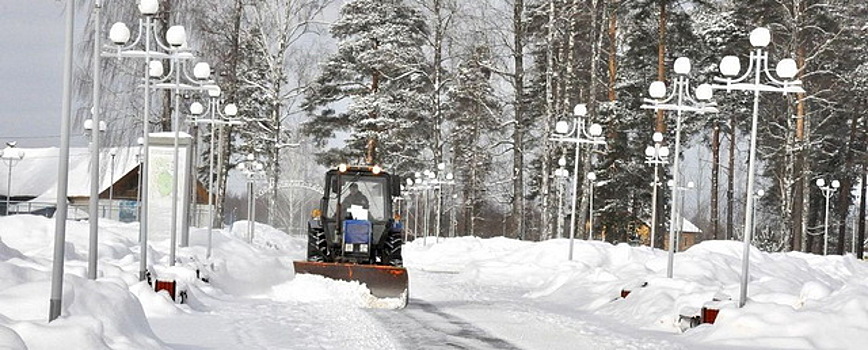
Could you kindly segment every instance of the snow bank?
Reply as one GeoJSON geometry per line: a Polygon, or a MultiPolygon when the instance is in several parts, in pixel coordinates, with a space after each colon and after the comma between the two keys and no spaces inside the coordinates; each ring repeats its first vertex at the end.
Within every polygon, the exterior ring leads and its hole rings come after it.
{"type": "Polygon", "coordinates": [[[308,277],[293,285],[292,261],[305,255],[306,239],[291,237],[267,225],[257,224],[253,245],[245,241],[247,222],[239,222],[226,234],[221,230],[212,230],[212,259],[206,259],[208,236],[206,230],[191,228],[190,246],[178,249],[175,266],[168,266],[168,238],[156,233],[149,242],[149,269],[154,279],[173,279],[188,297],[187,304],[178,304],[164,291],[156,293],[147,282],[138,281],[139,260],[138,225],[101,220],[99,234],[99,268],[97,281],[86,280],[89,233],[89,222],[67,221],[64,290],[61,317],[52,323],[47,323],[55,225],[54,220],[37,216],[18,215],[0,218],[0,347],[39,349],[72,348],[100,349],[119,348],[154,349],[167,347],[153,334],[147,318],[176,317],[198,311],[208,311],[202,300],[228,293],[255,297],[282,294],[284,300],[302,300],[326,290],[339,293],[330,300],[348,300],[358,306],[366,303],[359,292],[364,286],[325,280],[312,283],[308,277]],[[310,287],[311,283],[320,285],[319,289],[310,287]]]}
{"type": "MultiPolygon", "coordinates": [[[[51,264],[53,255],[54,220],[43,217],[20,215],[0,218],[0,289],[0,345],[14,349],[48,349],[71,348],[104,349],[119,348],[160,349],[166,347],[152,332],[138,299],[129,292],[127,283],[121,278],[108,277],[93,281],[83,278],[86,262],[80,253],[87,241],[87,225],[70,221],[67,227],[67,265],[64,283],[61,316],[53,322],[46,323],[48,314],[51,264]]],[[[100,247],[105,247],[105,255],[110,258],[130,254],[128,241],[118,232],[110,233],[108,229],[102,238],[100,247]]]]}
{"type": "Polygon", "coordinates": [[[213,231],[212,243],[213,255],[208,263],[198,261],[204,261],[205,252],[204,248],[207,244],[207,231],[202,229],[191,229],[191,246],[196,248],[183,251],[189,256],[198,259],[197,264],[201,265],[200,273],[206,274],[211,285],[227,293],[253,296],[266,294],[275,286],[293,278],[294,272],[292,260],[299,258],[299,252],[306,252],[306,240],[290,236],[267,225],[257,224],[252,245],[247,242],[247,221],[241,221],[232,226],[226,235],[220,230],[213,231]]]}
{"type": "Polygon", "coordinates": [[[704,325],[681,334],[686,340],[708,345],[792,348],[855,349],[868,342],[868,263],[846,256],[821,256],[799,253],[765,253],[755,249],[750,250],[751,271],[747,305],[739,310],[733,301],[739,294],[743,243],[728,241],[707,241],[675,255],[674,278],[665,278],[667,255],[665,251],[622,244],[616,246],[596,241],[575,241],[572,261],[568,261],[569,241],[561,239],[535,243],[499,238],[486,239],[463,237],[425,244],[420,240],[408,243],[404,248],[406,266],[421,270],[458,273],[465,283],[494,286],[509,286],[525,291],[524,297],[578,311],[590,312],[612,318],[634,327],[677,334],[682,331],[679,325],[679,315],[686,310],[698,310],[716,298],[722,300],[723,307],[714,325],[704,325]],[[632,290],[627,298],[620,298],[621,289],[632,290]]]}

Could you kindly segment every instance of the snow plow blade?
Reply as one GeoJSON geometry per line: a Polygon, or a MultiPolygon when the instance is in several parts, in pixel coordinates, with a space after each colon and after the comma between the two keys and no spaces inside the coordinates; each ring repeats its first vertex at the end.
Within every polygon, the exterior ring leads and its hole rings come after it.
{"type": "Polygon", "coordinates": [[[295,273],[313,274],[344,281],[356,281],[366,285],[372,295],[378,298],[408,298],[408,277],[406,269],[401,267],[339,263],[331,263],[300,261],[294,261],[295,273]]]}

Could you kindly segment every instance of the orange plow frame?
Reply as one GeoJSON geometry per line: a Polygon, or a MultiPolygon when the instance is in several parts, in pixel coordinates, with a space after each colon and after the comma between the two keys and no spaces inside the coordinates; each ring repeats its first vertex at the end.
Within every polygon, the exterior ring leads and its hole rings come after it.
{"type": "Polygon", "coordinates": [[[402,267],[371,265],[363,265],[347,263],[332,263],[301,261],[294,261],[295,273],[313,274],[323,276],[328,278],[346,281],[356,281],[365,284],[373,296],[380,298],[396,298],[407,297],[406,293],[408,290],[408,275],[406,269],[402,267]]]}

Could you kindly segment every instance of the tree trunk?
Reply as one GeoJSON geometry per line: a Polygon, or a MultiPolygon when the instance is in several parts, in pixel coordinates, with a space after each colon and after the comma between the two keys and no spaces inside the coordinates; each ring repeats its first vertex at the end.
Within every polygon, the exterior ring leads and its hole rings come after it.
{"type": "MultiPolygon", "coordinates": [[[[268,216],[267,221],[269,225],[274,226],[275,224],[274,219],[278,195],[279,180],[281,171],[280,164],[280,158],[282,142],[281,139],[281,128],[280,107],[280,103],[275,103],[274,110],[274,121],[276,130],[275,135],[275,142],[277,146],[273,150],[273,159],[271,187],[271,194],[269,197],[268,209],[266,212],[268,216]]],[[[280,88],[276,89],[279,93],[280,88]]]]}
{"type": "Polygon", "coordinates": [[[864,185],[868,183],[868,170],[863,164],[862,169],[862,181],[859,211],[858,232],[857,231],[855,255],[857,259],[862,260],[864,251],[865,229],[866,201],[866,195],[868,195],[868,186],[864,185]]]}
{"type": "MultiPolygon", "coordinates": [[[[668,0],[660,0],[658,30],[658,81],[666,81],[665,57],[666,51],[666,38],[667,12],[668,0]]],[[[655,130],[662,133],[666,133],[666,127],[663,110],[658,110],[656,114],[655,130]]]]}
{"type": "Polygon", "coordinates": [[[608,100],[613,103],[617,98],[615,86],[617,78],[617,10],[619,5],[618,0],[612,0],[611,10],[609,14],[609,26],[608,30],[609,40],[608,67],[609,76],[608,93],[608,100]]]}
{"type": "MultiPolygon", "coordinates": [[[[221,151],[218,155],[218,163],[222,166],[218,166],[217,173],[215,205],[217,221],[222,224],[224,220],[224,209],[228,167],[230,167],[229,161],[229,157],[232,152],[231,142],[232,138],[232,125],[221,129],[219,140],[221,141],[218,147],[221,151]]],[[[241,27],[243,12],[243,4],[242,0],[236,0],[235,4],[233,29],[232,30],[233,41],[231,49],[232,53],[229,60],[226,70],[228,83],[224,88],[224,98],[228,101],[236,101],[236,95],[238,84],[238,69],[241,41],[241,27]]]]}
{"type": "MultiPolygon", "coordinates": [[[[793,173],[795,178],[792,199],[792,208],[791,239],[790,243],[792,251],[800,251],[803,249],[802,244],[805,234],[805,186],[806,188],[805,178],[807,174],[806,168],[805,139],[805,121],[806,115],[805,110],[804,93],[800,93],[796,95],[797,100],[796,105],[796,151],[793,173]]],[[[798,66],[801,68],[805,66],[805,53],[803,48],[796,49],[798,66]]],[[[798,75],[801,80],[803,76],[803,71],[800,69],[798,75]]]]}
{"type": "MultiPolygon", "coordinates": [[[[836,254],[843,255],[844,253],[847,217],[849,212],[850,194],[853,183],[850,177],[846,176],[840,181],[841,187],[837,192],[838,198],[837,209],[839,214],[838,221],[839,219],[838,234],[836,248],[836,254]]],[[[853,113],[851,116],[850,131],[845,154],[845,159],[844,172],[847,174],[853,173],[854,167],[854,157],[853,150],[856,137],[859,114],[853,113]]]]}
{"type": "Polygon", "coordinates": [[[513,54],[514,64],[514,87],[515,91],[514,102],[515,123],[513,137],[513,191],[512,216],[516,238],[522,238],[524,233],[524,165],[524,151],[523,147],[524,131],[524,89],[524,54],[523,50],[524,46],[523,39],[524,35],[523,24],[524,0],[516,0],[513,9],[514,50],[513,54]]]}
{"type": "Polygon", "coordinates": [[[734,237],[733,227],[734,217],[734,193],[735,171],[736,140],[737,128],[736,114],[732,113],[730,119],[730,130],[728,164],[727,202],[726,231],[725,240],[733,239],[734,237]]]}
{"type": "Polygon", "coordinates": [[[711,201],[710,205],[711,215],[711,235],[712,239],[716,240],[720,239],[718,231],[719,227],[719,196],[718,192],[719,182],[720,158],[720,127],[716,120],[714,123],[712,137],[712,155],[713,157],[711,173],[711,201]]]}
{"type": "MultiPolygon", "coordinates": [[[[378,141],[376,136],[371,136],[367,141],[366,145],[365,154],[365,158],[364,160],[366,165],[375,165],[378,161],[376,151],[378,141]]],[[[371,90],[371,94],[378,94],[379,85],[380,73],[375,70],[372,74],[371,90]]],[[[376,112],[372,111],[370,114],[372,120],[375,116],[376,112]]],[[[377,43],[374,43],[376,48],[377,43]]]]}
{"type": "MultiPolygon", "coordinates": [[[[593,41],[590,60],[590,78],[589,91],[587,99],[589,120],[595,120],[597,113],[597,103],[596,99],[599,88],[598,73],[598,63],[601,57],[601,48],[604,30],[601,26],[599,16],[600,0],[593,0],[591,8],[592,19],[591,22],[591,37],[593,41]]],[[[587,181],[582,181],[583,192],[579,213],[577,214],[580,224],[578,231],[581,237],[587,237],[587,229],[590,229],[584,224],[590,220],[587,219],[590,211],[588,194],[587,181]]],[[[586,149],[585,155],[583,159],[583,166],[578,178],[583,180],[586,173],[593,170],[593,145],[589,145],[586,149]]]]}
{"type": "MultiPolygon", "coordinates": [[[[546,108],[545,119],[543,122],[543,137],[547,138],[551,133],[551,124],[556,119],[554,115],[554,97],[553,76],[554,64],[555,14],[555,0],[550,0],[549,5],[548,31],[546,77],[546,108]]],[[[541,175],[541,195],[542,199],[541,216],[541,226],[540,239],[545,240],[549,239],[553,230],[551,218],[551,203],[550,192],[551,183],[550,179],[553,148],[552,142],[544,142],[541,175]]]]}

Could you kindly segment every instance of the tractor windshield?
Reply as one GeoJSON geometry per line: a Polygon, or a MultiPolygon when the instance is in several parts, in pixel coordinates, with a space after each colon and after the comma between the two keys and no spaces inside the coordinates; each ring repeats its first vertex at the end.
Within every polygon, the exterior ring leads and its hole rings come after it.
{"type": "Polygon", "coordinates": [[[334,217],[337,206],[338,200],[340,200],[342,214],[344,218],[378,221],[386,220],[386,200],[385,195],[386,181],[386,177],[356,176],[347,176],[342,178],[340,191],[334,191],[329,199],[328,212],[328,217],[334,217]],[[359,217],[361,212],[357,209],[363,209],[367,211],[367,217],[359,217]]]}

